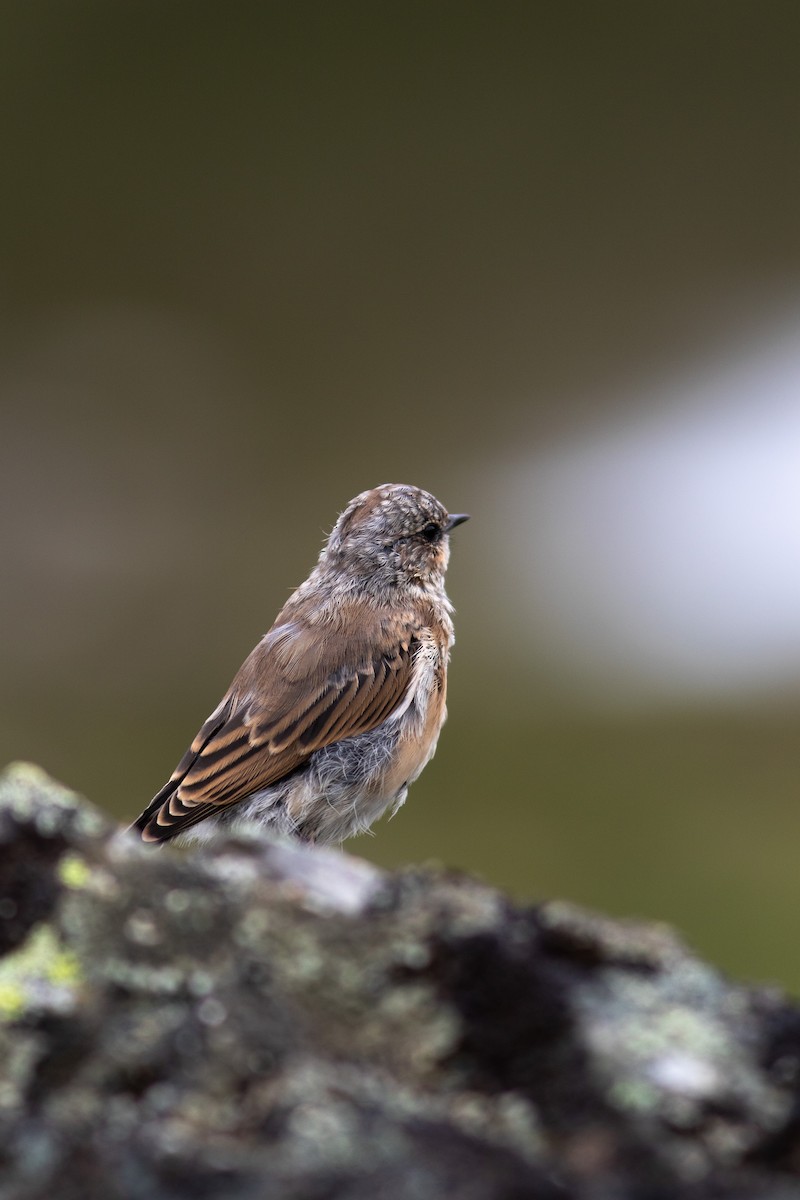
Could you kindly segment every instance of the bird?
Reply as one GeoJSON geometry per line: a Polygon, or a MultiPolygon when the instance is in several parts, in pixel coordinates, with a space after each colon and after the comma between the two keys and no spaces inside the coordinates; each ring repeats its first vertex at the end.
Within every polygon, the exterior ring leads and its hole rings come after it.
{"type": "Polygon", "coordinates": [[[450,531],[470,518],[466,513],[451,514],[429,491],[406,484],[384,484],[358,494],[340,514],[309,577],[290,596],[271,627],[244,662],[217,708],[209,715],[170,778],[129,829],[145,842],[189,844],[208,841],[243,821],[305,843],[337,844],[369,828],[390,807],[393,815],[405,801],[409,787],[432,758],[446,714],[447,669],[454,636],[451,605],[445,590],[450,531]]]}

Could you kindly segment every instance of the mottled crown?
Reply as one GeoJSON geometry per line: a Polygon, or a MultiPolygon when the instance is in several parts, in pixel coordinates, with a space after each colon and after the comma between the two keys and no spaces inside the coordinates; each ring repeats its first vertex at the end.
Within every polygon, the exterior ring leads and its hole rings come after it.
{"type": "Polygon", "coordinates": [[[347,541],[365,537],[386,543],[417,534],[428,525],[433,524],[443,529],[448,520],[448,511],[432,494],[418,487],[402,484],[384,484],[360,494],[353,499],[339,517],[328,541],[328,551],[336,551],[347,541]]]}

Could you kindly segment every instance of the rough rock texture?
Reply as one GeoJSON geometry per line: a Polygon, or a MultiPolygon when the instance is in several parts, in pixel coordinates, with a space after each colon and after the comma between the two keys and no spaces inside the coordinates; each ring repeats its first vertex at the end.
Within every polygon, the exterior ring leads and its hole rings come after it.
{"type": "Polygon", "coordinates": [[[519,1200],[800,1198],[800,1011],[777,992],[735,986],[686,951],[667,928],[612,921],[558,902],[524,909],[471,880],[431,870],[388,875],[347,856],[244,837],[192,855],[141,847],[118,832],[95,810],[30,767],[15,767],[0,782],[0,1200],[216,1198],[227,1200],[519,1200]]]}

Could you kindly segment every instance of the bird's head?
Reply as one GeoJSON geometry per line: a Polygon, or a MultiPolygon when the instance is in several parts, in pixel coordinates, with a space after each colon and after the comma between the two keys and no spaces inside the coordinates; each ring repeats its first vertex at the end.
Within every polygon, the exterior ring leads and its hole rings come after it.
{"type": "Polygon", "coordinates": [[[418,487],[400,484],[385,484],[364,492],[353,499],[338,519],[322,553],[321,564],[345,573],[355,580],[368,580],[379,588],[409,584],[424,588],[442,586],[449,559],[449,532],[468,518],[466,514],[450,514],[432,494],[418,487]]]}

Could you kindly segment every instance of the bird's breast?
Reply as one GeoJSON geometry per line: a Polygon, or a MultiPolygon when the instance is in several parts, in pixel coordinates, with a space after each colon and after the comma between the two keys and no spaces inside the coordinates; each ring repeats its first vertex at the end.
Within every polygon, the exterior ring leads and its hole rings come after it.
{"type": "Polygon", "coordinates": [[[439,734],[446,717],[446,687],[447,647],[439,642],[428,630],[419,640],[415,654],[413,678],[409,690],[408,702],[396,718],[400,727],[395,752],[383,775],[381,789],[387,795],[396,795],[405,786],[416,779],[435,752],[439,734]]]}

